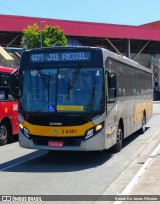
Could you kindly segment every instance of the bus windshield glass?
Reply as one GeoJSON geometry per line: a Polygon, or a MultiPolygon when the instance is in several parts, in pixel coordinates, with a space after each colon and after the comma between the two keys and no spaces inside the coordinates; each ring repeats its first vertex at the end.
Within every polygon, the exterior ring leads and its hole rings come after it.
{"type": "Polygon", "coordinates": [[[22,70],[22,84],[23,82],[21,93],[21,106],[25,111],[30,112],[87,112],[100,111],[104,109],[104,77],[103,73],[102,68],[81,68],[77,67],[75,68],[61,68],[55,69],[47,68],[31,70],[22,70]]]}

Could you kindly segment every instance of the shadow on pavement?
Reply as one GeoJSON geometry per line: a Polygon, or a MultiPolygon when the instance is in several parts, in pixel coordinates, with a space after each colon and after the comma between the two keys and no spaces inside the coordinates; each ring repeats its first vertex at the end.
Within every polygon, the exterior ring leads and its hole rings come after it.
{"type": "Polygon", "coordinates": [[[15,172],[65,172],[80,171],[84,169],[94,168],[95,167],[101,165],[111,158],[112,154],[107,151],[97,152],[58,152],[60,151],[49,152],[40,150],[37,150],[37,151],[26,155],[21,157],[2,164],[0,166],[0,171],[15,172]]]}
{"type": "MultiPolygon", "coordinates": [[[[43,173],[50,172],[66,172],[79,171],[96,167],[102,165],[112,158],[114,155],[111,149],[103,151],[81,152],[75,152],[59,151],[47,152],[49,151],[38,150],[34,152],[7,162],[0,165],[0,170],[2,171],[13,172],[45,172],[43,173]]],[[[140,136],[139,132],[136,132],[130,136],[125,139],[123,143],[123,148],[124,148],[138,137],[140,136]]]]}

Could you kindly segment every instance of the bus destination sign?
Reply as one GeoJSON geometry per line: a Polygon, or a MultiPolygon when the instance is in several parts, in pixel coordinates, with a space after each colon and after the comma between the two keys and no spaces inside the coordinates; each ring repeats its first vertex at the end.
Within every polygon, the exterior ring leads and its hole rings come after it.
{"type": "Polygon", "coordinates": [[[53,53],[38,53],[32,54],[30,55],[30,59],[32,63],[49,62],[59,62],[76,61],[89,61],[91,57],[91,53],[89,52],[55,52],[53,53]]]}

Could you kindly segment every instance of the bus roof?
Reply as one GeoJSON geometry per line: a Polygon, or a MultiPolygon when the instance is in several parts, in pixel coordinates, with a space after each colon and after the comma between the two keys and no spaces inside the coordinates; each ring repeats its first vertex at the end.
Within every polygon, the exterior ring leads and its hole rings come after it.
{"type": "Polygon", "coordinates": [[[153,70],[144,66],[133,60],[125,56],[120,55],[115,53],[103,48],[99,48],[102,49],[105,53],[105,54],[113,59],[118,61],[129,65],[134,67],[138,69],[140,69],[147,72],[152,73],[153,73],[153,70]]]}
{"type": "Polygon", "coordinates": [[[14,68],[12,68],[0,66],[0,72],[8,73],[12,73],[16,71],[16,69],[14,68]]]}

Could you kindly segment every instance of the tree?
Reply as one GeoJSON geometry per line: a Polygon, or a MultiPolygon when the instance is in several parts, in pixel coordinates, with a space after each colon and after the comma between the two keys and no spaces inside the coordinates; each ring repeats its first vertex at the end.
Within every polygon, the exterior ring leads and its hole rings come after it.
{"type": "Polygon", "coordinates": [[[67,44],[67,40],[64,34],[64,31],[59,29],[59,27],[58,26],[54,26],[46,25],[44,29],[40,30],[40,29],[38,24],[29,25],[28,24],[27,29],[24,29],[22,35],[22,41],[21,43],[22,47],[26,48],[27,49],[38,48],[42,46],[43,47],[51,47],[56,45],[57,46],[66,46],[67,44]]]}

